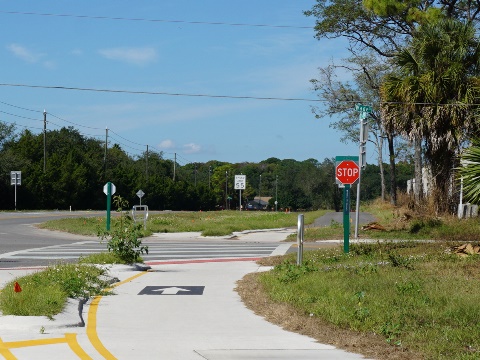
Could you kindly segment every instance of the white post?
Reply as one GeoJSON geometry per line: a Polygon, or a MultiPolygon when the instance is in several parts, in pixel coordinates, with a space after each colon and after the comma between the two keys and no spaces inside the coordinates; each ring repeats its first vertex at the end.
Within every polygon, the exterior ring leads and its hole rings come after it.
{"type": "Polygon", "coordinates": [[[360,194],[361,176],[362,170],[366,163],[366,144],[368,137],[368,131],[367,124],[368,123],[364,122],[368,115],[367,111],[360,111],[360,134],[359,157],[359,174],[357,186],[356,206],[355,223],[355,233],[354,235],[355,239],[358,239],[359,214],[360,200],[360,194]]]}
{"type": "Polygon", "coordinates": [[[17,209],[17,184],[18,180],[17,179],[18,174],[19,173],[15,172],[15,201],[14,199],[15,203],[15,212],[17,209]]]}
{"type": "Polygon", "coordinates": [[[304,217],[303,213],[298,215],[297,228],[297,265],[302,265],[303,259],[303,252],[304,232],[304,217]]]}

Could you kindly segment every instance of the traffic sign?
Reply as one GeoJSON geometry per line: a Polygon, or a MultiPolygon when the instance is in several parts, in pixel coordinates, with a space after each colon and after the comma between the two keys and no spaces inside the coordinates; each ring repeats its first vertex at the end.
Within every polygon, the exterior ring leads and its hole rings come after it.
{"type": "Polygon", "coordinates": [[[11,185],[21,185],[21,171],[11,171],[11,185]]]}
{"type": "Polygon", "coordinates": [[[373,110],[371,106],[364,105],[358,104],[355,105],[355,110],[358,111],[367,113],[371,113],[373,110]]]}
{"type": "Polygon", "coordinates": [[[351,160],[344,160],[337,165],[336,170],[336,179],[345,185],[347,184],[351,184],[355,183],[358,179],[360,174],[360,170],[358,165],[355,161],[351,160]]]}
{"type": "MultiPolygon", "coordinates": [[[[111,195],[115,194],[116,190],[115,184],[111,183],[111,195]]],[[[107,195],[108,195],[108,183],[106,183],[103,188],[103,192],[107,195]]]]}
{"type": "Polygon", "coordinates": [[[246,175],[235,175],[235,185],[234,189],[237,190],[244,190],[246,186],[246,175]]]}
{"type": "Polygon", "coordinates": [[[135,194],[140,198],[141,198],[146,194],[141,190],[140,190],[135,194]]]}

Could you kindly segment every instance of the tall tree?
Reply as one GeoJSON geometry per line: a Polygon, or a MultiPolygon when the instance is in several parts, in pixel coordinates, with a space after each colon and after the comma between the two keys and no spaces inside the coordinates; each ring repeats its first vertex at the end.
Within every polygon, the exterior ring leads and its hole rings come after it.
{"type": "Polygon", "coordinates": [[[464,150],[461,155],[460,167],[458,169],[458,180],[463,184],[464,197],[466,201],[476,204],[480,204],[480,138],[474,138],[470,147],[464,150]]]}
{"type": "MultiPolygon", "coordinates": [[[[372,51],[384,59],[391,59],[399,52],[407,41],[411,40],[418,26],[443,18],[460,19],[470,23],[477,23],[480,15],[480,2],[473,0],[460,1],[456,0],[362,0],[317,0],[316,4],[305,14],[316,18],[315,32],[318,39],[327,38],[344,38],[348,40],[351,51],[355,53],[372,51]]],[[[416,185],[421,187],[421,143],[417,137],[414,142],[416,157],[416,167],[420,170],[416,172],[416,185]]],[[[392,122],[384,121],[383,125],[387,135],[392,133],[394,128],[392,122]]],[[[390,151],[390,164],[394,164],[393,151],[390,151]]],[[[389,148],[393,147],[393,141],[388,136],[389,148]]],[[[391,166],[391,175],[395,169],[391,166]]]]}
{"type": "Polygon", "coordinates": [[[400,131],[410,138],[416,141],[422,140],[425,147],[425,157],[431,170],[433,179],[433,196],[437,211],[442,212],[447,210],[452,171],[455,166],[455,159],[460,145],[466,138],[479,131],[478,115],[480,95],[480,43],[476,37],[474,25],[451,19],[443,19],[425,24],[418,29],[409,45],[395,57],[394,63],[399,67],[399,73],[388,77],[382,90],[385,102],[383,106],[384,117],[400,131]]]}
{"type": "Polygon", "coordinates": [[[392,204],[396,205],[395,151],[394,147],[395,135],[395,129],[385,126],[381,118],[379,103],[380,99],[380,84],[390,67],[387,63],[383,62],[371,52],[366,55],[353,55],[340,65],[332,64],[323,68],[319,68],[320,78],[311,80],[315,90],[320,98],[326,101],[326,106],[313,108],[316,118],[322,118],[335,115],[339,116],[339,120],[334,122],[329,125],[343,133],[341,141],[359,143],[359,113],[354,110],[354,104],[359,103],[372,106],[373,111],[368,118],[370,136],[369,140],[374,146],[377,157],[377,162],[380,169],[381,185],[381,197],[384,201],[386,197],[386,185],[383,166],[383,155],[384,139],[387,139],[390,163],[390,199],[392,204]],[[350,71],[353,76],[353,85],[349,82],[336,80],[337,71],[350,71]]]}

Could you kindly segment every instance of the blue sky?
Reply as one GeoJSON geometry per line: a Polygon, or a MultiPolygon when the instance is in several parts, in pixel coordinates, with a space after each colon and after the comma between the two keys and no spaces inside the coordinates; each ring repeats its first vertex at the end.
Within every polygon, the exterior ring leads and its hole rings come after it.
{"type": "Polygon", "coordinates": [[[1,83],[175,94],[180,95],[137,94],[0,86],[0,120],[17,123],[19,130],[25,126],[38,133],[43,127],[43,110],[47,110],[48,130],[71,125],[83,134],[104,139],[107,126],[110,144],[117,143],[131,155],[139,154],[149,146],[149,151],[164,151],[166,159],[176,153],[181,164],[214,160],[230,162],[257,162],[272,157],[301,160],[312,158],[321,160],[341,155],[358,155],[357,145],[339,143],[340,134],[329,128],[329,120],[317,120],[310,110],[314,102],[304,101],[241,99],[234,97],[315,99],[309,80],[317,76],[317,68],[347,56],[344,42],[337,40],[315,40],[313,28],[315,19],[305,17],[302,12],[311,8],[315,0],[252,0],[232,1],[208,0],[70,1],[10,1],[0,0],[1,41],[0,45],[1,83]],[[76,16],[51,16],[12,14],[7,12],[66,15],[76,16]],[[246,24],[285,25],[290,27],[225,25],[246,24]],[[157,20],[168,21],[116,20],[110,18],[157,20]],[[210,96],[183,96],[187,94],[214,95],[210,96]],[[203,24],[191,22],[220,23],[224,25],[203,24]]]}

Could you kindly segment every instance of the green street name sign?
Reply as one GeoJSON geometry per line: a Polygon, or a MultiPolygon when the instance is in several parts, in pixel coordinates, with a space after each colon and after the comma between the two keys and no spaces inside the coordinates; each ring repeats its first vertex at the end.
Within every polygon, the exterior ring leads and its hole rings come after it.
{"type": "Polygon", "coordinates": [[[372,108],[371,106],[356,104],[355,106],[355,110],[358,111],[367,113],[371,113],[372,112],[372,108]]]}

